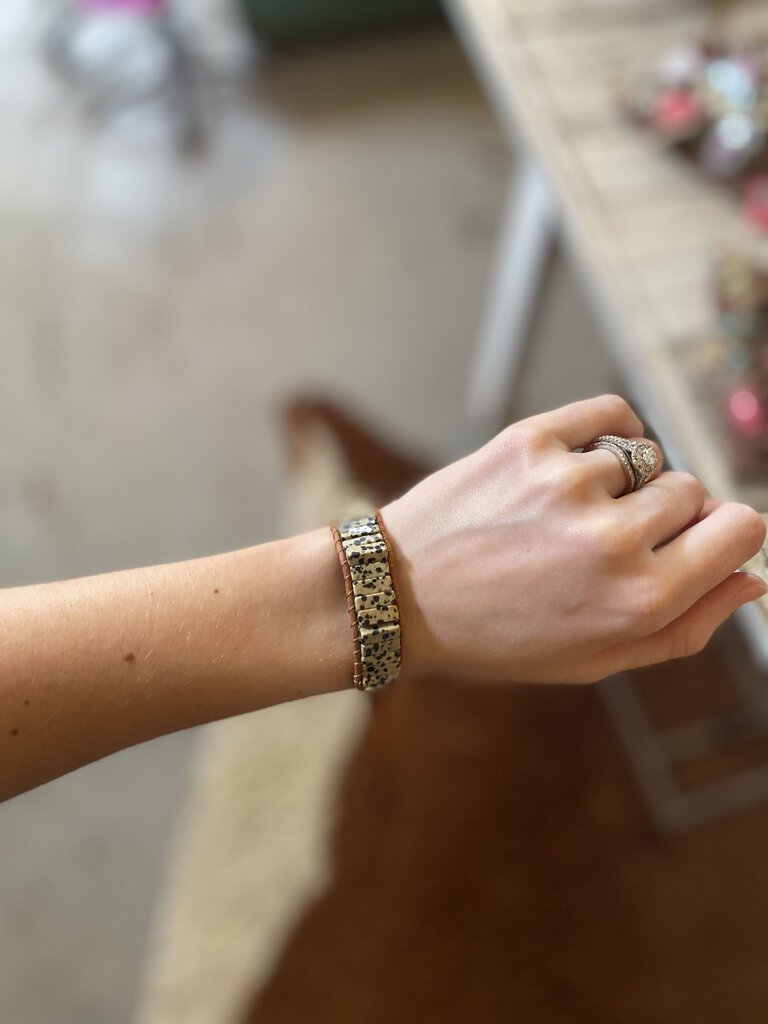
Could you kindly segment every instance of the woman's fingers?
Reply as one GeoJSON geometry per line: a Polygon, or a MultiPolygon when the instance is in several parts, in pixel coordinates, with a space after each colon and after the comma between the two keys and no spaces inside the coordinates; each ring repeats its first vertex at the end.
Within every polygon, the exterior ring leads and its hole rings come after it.
{"type": "Polygon", "coordinates": [[[598,679],[617,672],[649,665],[698,653],[707,643],[716,629],[740,607],[765,595],[768,589],[765,583],[747,573],[734,572],[702,597],[682,615],[675,619],[659,631],[641,639],[623,643],[610,648],[597,658],[590,660],[588,671],[590,678],[598,679]]]}
{"type": "Polygon", "coordinates": [[[704,503],[697,520],[702,520],[712,513],[718,507],[726,503],[722,500],[711,498],[707,498],[704,503]]]}
{"type": "Polygon", "coordinates": [[[757,512],[747,506],[731,502],[725,502],[716,506],[697,522],[681,533],[673,540],[653,553],[655,575],[669,583],[664,603],[668,622],[677,618],[731,574],[757,554],[765,540],[766,526],[757,512]]]}
{"type": "Polygon", "coordinates": [[[704,486],[698,479],[690,474],[679,472],[665,472],[634,493],[623,497],[617,509],[621,512],[624,522],[646,541],[650,548],[655,548],[668,542],[683,530],[701,519],[708,499],[704,486]]]}
{"type": "Polygon", "coordinates": [[[552,436],[566,451],[585,447],[598,436],[604,434],[613,434],[629,437],[641,437],[643,432],[643,425],[627,402],[617,395],[606,395],[570,404],[547,413],[532,417],[525,422],[530,426],[552,436]]]}

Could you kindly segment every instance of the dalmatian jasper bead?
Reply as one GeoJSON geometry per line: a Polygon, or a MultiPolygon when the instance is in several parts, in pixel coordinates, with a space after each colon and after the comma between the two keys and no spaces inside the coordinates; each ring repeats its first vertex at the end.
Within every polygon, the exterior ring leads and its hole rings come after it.
{"type": "Polygon", "coordinates": [[[361,645],[368,650],[376,650],[380,652],[386,649],[394,649],[399,641],[399,622],[391,622],[386,624],[365,627],[361,627],[360,632],[361,645]]]}
{"type": "Polygon", "coordinates": [[[356,596],[354,601],[359,625],[361,630],[399,622],[397,606],[393,602],[394,594],[391,588],[386,592],[356,596]]]}
{"type": "Polygon", "coordinates": [[[379,533],[379,528],[375,517],[366,517],[359,519],[350,521],[339,528],[340,535],[342,540],[379,533]]]}
{"type": "Polygon", "coordinates": [[[387,567],[380,564],[375,566],[361,566],[355,570],[351,570],[354,596],[366,596],[384,592],[390,592],[394,595],[392,580],[387,567]]]}
{"type": "Polygon", "coordinates": [[[393,680],[397,676],[400,666],[400,649],[398,644],[397,649],[382,649],[373,644],[373,647],[367,646],[362,652],[363,674],[364,680],[372,680],[374,685],[383,685],[393,680]]]}
{"type": "Polygon", "coordinates": [[[343,542],[344,548],[350,568],[360,565],[367,565],[380,563],[387,553],[386,544],[382,538],[372,535],[367,537],[352,538],[343,542]]]}

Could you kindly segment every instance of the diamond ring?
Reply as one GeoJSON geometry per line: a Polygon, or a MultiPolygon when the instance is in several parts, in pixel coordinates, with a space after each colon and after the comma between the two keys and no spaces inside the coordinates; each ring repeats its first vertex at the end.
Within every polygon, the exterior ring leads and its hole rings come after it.
{"type": "Polygon", "coordinates": [[[637,490],[647,483],[653,475],[658,465],[658,456],[655,447],[646,441],[636,441],[616,435],[600,435],[588,447],[589,451],[600,448],[613,452],[621,464],[625,474],[627,485],[624,494],[637,490]]]}

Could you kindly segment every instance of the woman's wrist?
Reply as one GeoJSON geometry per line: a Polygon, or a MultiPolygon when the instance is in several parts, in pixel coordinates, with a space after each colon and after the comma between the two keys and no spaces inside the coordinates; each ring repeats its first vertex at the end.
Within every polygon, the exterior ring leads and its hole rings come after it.
{"type": "Polygon", "coordinates": [[[423,553],[415,548],[412,542],[416,536],[423,533],[418,523],[409,518],[410,507],[404,498],[400,498],[381,508],[380,517],[386,530],[390,558],[397,583],[397,592],[403,649],[402,676],[411,678],[444,669],[440,651],[426,620],[417,588],[421,588],[422,582],[417,580],[417,561],[423,577],[424,569],[433,561],[428,552],[423,553]]]}
{"type": "Polygon", "coordinates": [[[354,672],[354,643],[348,616],[344,582],[337,552],[330,529],[324,527],[278,542],[284,546],[282,560],[285,588],[284,598],[288,612],[295,620],[295,630],[285,637],[287,659],[294,664],[291,673],[300,689],[296,696],[335,691],[352,687],[354,672]]]}

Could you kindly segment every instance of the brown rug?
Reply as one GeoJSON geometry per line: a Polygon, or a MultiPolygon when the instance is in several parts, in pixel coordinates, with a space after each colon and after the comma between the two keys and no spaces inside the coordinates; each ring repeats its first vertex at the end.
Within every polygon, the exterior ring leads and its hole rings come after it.
{"type": "MultiPolygon", "coordinates": [[[[768,808],[761,807],[676,838],[661,837],[650,825],[595,687],[462,686],[427,677],[373,697],[374,713],[347,770],[334,842],[331,881],[294,927],[270,980],[255,994],[244,1020],[251,1024],[466,1024],[470,1021],[593,1024],[763,1022],[768,1012],[768,808]]],[[[293,432],[311,431],[314,419],[330,424],[358,477],[384,501],[427,469],[366,435],[348,418],[322,403],[298,403],[290,413],[293,432]]],[[[682,720],[729,698],[718,658],[709,653],[640,674],[660,719],[682,720]]]]}

